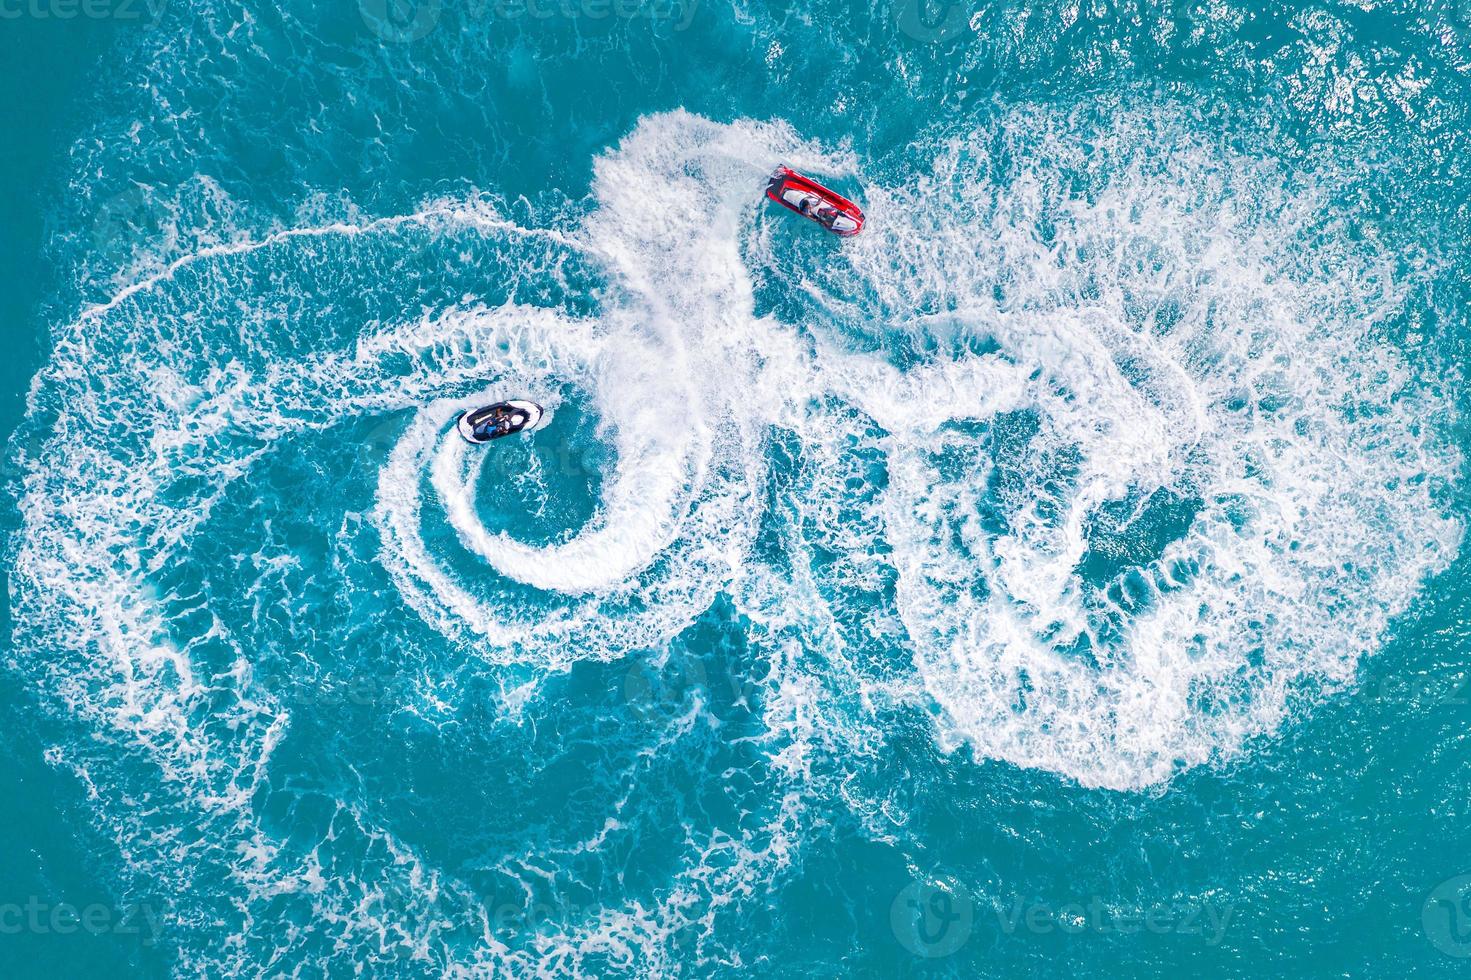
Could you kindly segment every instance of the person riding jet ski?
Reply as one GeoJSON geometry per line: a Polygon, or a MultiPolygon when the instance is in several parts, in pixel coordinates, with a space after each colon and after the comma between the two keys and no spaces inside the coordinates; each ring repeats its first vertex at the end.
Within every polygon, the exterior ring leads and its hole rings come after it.
{"type": "MultiPolygon", "coordinates": [[[[806,193],[796,202],[798,212],[834,232],[840,234],[851,234],[857,231],[859,227],[858,223],[814,194],[806,193]]],[[[791,196],[799,193],[794,188],[784,193],[783,198],[789,200],[791,196]]]]}
{"type": "Polygon", "coordinates": [[[511,400],[467,411],[458,419],[457,426],[460,435],[468,442],[478,445],[523,431],[536,428],[544,418],[544,410],[533,402],[518,400],[511,400]]]}
{"type": "Polygon", "coordinates": [[[770,177],[766,191],[767,198],[821,225],[839,236],[848,237],[856,234],[862,229],[865,218],[863,212],[857,205],[817,182],[786,167],[779,167],[770,177]]]}

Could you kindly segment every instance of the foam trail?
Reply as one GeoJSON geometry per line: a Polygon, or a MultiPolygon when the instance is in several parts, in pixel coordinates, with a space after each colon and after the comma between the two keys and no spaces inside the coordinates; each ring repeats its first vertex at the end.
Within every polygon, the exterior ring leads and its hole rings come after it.
{"type": "Polygon", "coordinates": [[[31,398],[11,584],[19,658],[93,741],[150,760],[142,777],[77,750],[55,755],[96,787],[99,811],[145,879],[213,882],[185,892],[174,922],[225,924],[224,962],[247,971],[256,930],[267,931],[281,969],[306,948],[352,949],[369,968],[560,974],[673,971],[692,931],[697,965],[726,962],[716,923],[774,889],[831,814],[812,815],[817,801],[867,810],[854,775],[909,716],[926,710],[940,744],[1098,788],[1161,786],[1183,768],[1234,755],[1283,721],[1299,688],[1343,682],[1461,543],[1443,500],[1460,462],[1443,440],[1453,414],[1377,329],[1396,315],[1404,288],[1372,244],[1347,242],[1321,189],[1291,190],[1271,168],[1204,143],[1170,112],[1113,113],[1100,140],[1086,122],[1037,109],[1000,120],[999,132],[937,135],[929,180],[865,184],[866,234],[833,250],[758,202],[763,177],[776,163],[856,181],[858,161],[805,143],[784,123],[716,123],[679,111],[647,118],[595,162],[590,210],[575,232],[520,228],[477,203],[432,202],[413,215],[290,229],[183,257],[63,326],[31,398]],[[319,794],[329,815],[299,833],[279,811],[271,768],[284,740],[322,721],[309,696],[342,651],[386,641],[414,683],[384,716],[424,738],[482,725],[557,731],[581,705],[538,701],[538,687],[625,657],[676,658],[686,636],[724,603],[753,692],[735,698],[755,719],[735,737],[704,715],[702,696],[644,728],[599,717],[598,744],[633,761],[609,779],[612,810],[596,832],[488,852],[478,870],[564,897],[598,894],[593,906],[507,941],[475,904],[481,884],[457,878],[411,842],[410,820],[353,778],[319,794]],[[595,859],[632,848],[662,812],[650,771],[699,749],[713,772],[740,772],[728,816],[689,815],[661,877],[635,894],[595,859]],[[587,507],[540,538],[505,513],[517,488],[558,496],[535,454],[572,432],[580,412],[601,463],[566,496],[587,507]],[[488,453],[462,445],[452,424],[463,409],[517,395],[551,408],[554,425],[488,453]],[[497,710],[475,714],[448,689],[462,672],[501,687],[497,710]],[[149,815],[162,813],[188,843],[151,852],[149,815]],[[435,901],[447,894],[466,905],[447,927],[435,901]],[[651,186],[691,207],[649,208],[651,186]],[[516,451],[526,472],[488,476],[516,451]],[[1165,166],[1150,150],[1162,140],[1177,148],[1165,166]],[[414,280],[399,257],[427,255],[414,280]]]}
{"type": "Polygon", "coordinates": [[[493,232],[530,237],[542,237],[564,246],[571,245],[567,238],[553,229],[525,229],[501,218],[482,207],[468,207],[456,201],[425,208],[413,214],[380,218],[360,223],[338,222],[317,226],[281,229],[258,239],[248,239],[205,247],[173,260],[162,269],[127,286],[105,302],[87,307],[79,315],[81,322],[96,319],[112,311],[138,293],[153,289],[171,280],[181,271],[199,263],[223,257],[242,256],[295,239],[358,235],[392,230],[408,224],[423,225],[438,221],[454,224],[463,224],[493,232]]]}
{"type": "Polygon", "coordinates": [[[1008,150],[1023,169],[1007,177],[1026,197],[995,194],[978,141],[952,141],[935,162],[945,181],[943,208],[907,190],[883,201],[876,233],[855,252],[860,274],[902,330],[932,340],[982,339],[998,349],[898,371],[864,355],[826,359],[836,389],[888,430],[889,489],[878,504],[898,575],[899,608],[926,688],[943,708],[942,737],[981,755],[1058,771],[1089,785],[1131,788],[1157,783],[1182,767],[1239,751],[1246,739],[1280,724],[1293,688],[1305,678],[1342,682],[1414,592],[1458,550],[1462,527],[1439,511],[1433,488],[1451,483],[1458,459],[1445,443],[1425,438],[1419,419],[1444,409],[1423,403],[1393,353],[1369,339],[1375,322],[1393,315],[1397,292],[1379,281],[1374,261],[1310,220],[1327,208],[1318,196],[1287,197],[1260,164],[1238,159],[1223,167],[1168,119],[1122,120],[1121,147],[1135,126],[1163,129],[1183,141],[1174,172],[1162,175],[1130,160],[1082,198],[1060,176],[1079,151],[1054,131],[1011,123],[1008,150]],[[1111,537],[1156,524],[1170,507],[1181,526],[1140,558],[1103,573],[1111,537]],[[1261,213],[1285,216],[1278,225],[1232,212],[1231,200],[1270,200],[1261,213]],[[907,424],[902,407],[923,404],[924,421],[907,424]],[[1032,230],[1045,219],[1054,238],[1042,248],[1032,230]],[[1024,444],[997,441],[1002,431],[1027,432],[1024,444]],[[990,429],[953,428],[946,421],[983,421],[990,429]],[[917,304],[950,312],[905,316],[917,304]],[[1376,408],[1345,415],[1346,400],[1376,408]]]}

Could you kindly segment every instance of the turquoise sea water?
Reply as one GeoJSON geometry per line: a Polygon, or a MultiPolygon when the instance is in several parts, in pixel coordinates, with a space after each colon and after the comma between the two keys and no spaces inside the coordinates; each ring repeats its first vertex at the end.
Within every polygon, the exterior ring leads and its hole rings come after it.
{"type": "Polygon", "coordinates": [[[706,0],[257,4],[29,1],[0,10],[4,104],[0,412],[6,432],[4,749],[0,751],[0,968],[6,975],[743,976],[1460,976],[1471,960],[1470,592],[1464,551],[1471,13],[1456,3],[719,4],[706,0]],[[760,200],[764,176],[780,162],[817,176],[867,208],[865,234],[842,243],[760,200]],[[451,423],[464,406],[531,396],[553,411],[547,429],[482,451],[461,445],[451,423]]]}

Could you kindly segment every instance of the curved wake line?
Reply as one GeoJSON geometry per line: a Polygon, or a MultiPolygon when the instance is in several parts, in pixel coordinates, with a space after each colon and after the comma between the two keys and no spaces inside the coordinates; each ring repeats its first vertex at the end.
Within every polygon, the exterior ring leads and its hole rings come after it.
{"type": "Polygon", "coordinates": [[[409,215],[385,216],[362,223],[336,222],[320,226],[283,229],[260,239],[226,243],[206,247],[175,259],[158,272],[125,287],[106,302],[85,308],[77,315],[79,324],[96,319],[112,311],[135,295],[171,281],[179,271],[209,259],[246,255],[297,238],[327,237],[336,235],[351,236],[385,231],[410,224],[426,224],[435,219],[443,219],[450,223],[469,225],[521,237],[541,237],[570,249],[576,247],[571,238],[551,229],[526,229],[503,219],[484,216],[477,207],[467,208],[463,202],[424,209],[409,215]]]}
{"type": "MultiPolygon", "coordinates": [[[[530,971],[553,961],[668,965],[680,930],[714,937],[717,921],[790,867],[820,798],[864,807],[854,775],[889,737],[896,713],[932,707],[938,743],[1093,786],[1135,790],[1236,752],[1281,724],[1298,685],[1342,682],[1460,546],[1462,528],[1436,495],[1456,479],[1458,456],[1435,434],[1452,413],[1371,330],[1398,311],[1403,292],[1370,246],[1340,240],[1324,200],[1287,194],[1258,163],[1219,157],[1170,116],[1113,119],[1101,143],[1111,166],[1080,158],[1078,122],[1037,111],[1002,120],[996,160],[983,133],[934,144],[935,179],[867,190],[867,232],[834,252],[758,204],[761,177],[779,160],[816,173],[854,174],[856,162],[802,143],[785,124],[715,123],[682,112],[650,117],[594,164],[595,213],[575,232],[520,228],[477,205],[434,204],[411,215],[296,229],[192,253],[80,314],[32,389],[32,421],[46,441],[25,475],[12,588],[19,650],[55,701],[113,742],[158,761],[156,783],[80,760],[121,840],[137,843],[154,808],[199,829],[197,850],[150,856],[159,878],[196,865],[221,880],[219,903],[244,920],[287,893],[309,904],[281,949],[399,937],[370,961],[395,966],[404,948],[466,971],[488,963],[530,971]],[[405,675],[427,676],[480,660],[523,689],[576,663],[694,651],[713,605],[725,601],[764,732],[736,738],[757,760],[738,817],[687,831],[677,865],[647,900],[616,893],[590,915],[509,945],[474,922],[459,946],[438,937],[430,891],[469,891],[396,836],[393,814],[345,797],[335,818],[392,857],[386,872],[413,900],[395,908],[367,881],[323,874],[324,855],[273,828],[258,797],[281,734],[310,711],[314,670],[330,675],[357,644],[396,643],[405,675]],[[439,224],[456,262],[480,262],[476,229],[501,245],[482,275],[536,283],[543,307],[437,289],[443,270],[390,266],[415,281],[378,282],[374,249],[398,249],[395,230],[439,224]],[[585,406],[598,477],[547,463],[581,449],[561,424],[483,452],[460,444],[452,423],[462,409],[519,394],[571,418],[585,406]],[[240,297],[228,260],[331,234],[349,238],[340,285],[271,270],[260,296],[240,297]],[[406,322],[317,332],[302,311],[396,291],[457,298],[406,322]],[[592,313],[558,312],[562,252],[593,258],[607,278],[592,313]],[[508,510],[527,498],[576,517],[533,544],[508,510]],[[647,208],[647,186],[709,204],[700,210],[647,208]],[[120,338],[99,353],[74,339],[102,329],[120,338]],[[1151,163],[1160,139],[1179,144],[1167,173],[1151,163]],[[1260,213],[1219,220],[1240,199],[1261,200],[1260,213]],[[100,435],[72,438],[79,417],[100,435]]],[[[698,700],[665,724],[623,730],[639,760],[668,759],[710,733],[698,700]]],[[[641,815],[622,803],[579,854],[627,846],[641,815]]],[[[494,720],[556,724],[583,704],[531,705],[517,692],[494,720]]],[[[515,869],[527,890],[585,885],[530,866],[515,869]]],[[[415,686],[403,713],[453,713],[415,686]]],[[[180,921],[224,921],[220,908],[185,908],[180,921]]]]}
{"type": "Polygon", "coordinates": [[[890,430],[888,487],[872,513],[894,551],[899,611],[927,691],[941,705],[940,730],[945,745],[1060,773],[1087,785],[1129,790],[1163,782],[1184,767],[1231,755],[1282,722],[1292,691],[1308,680],[1341,685],[1424,583],[1457,555],[1464,530],[1436,496],[1458,478],[1459,453],[1423,421],[1448,418],[1452,407],[1416,384],[1396,353],[1372,338],[1373,325],[1395,316],[1405,294],[1378,256],[1347,240],[1316,192],[1289,198],[1269,168],[1249,159],[1222,161],[1169,118],[1126,119],[1098,153],[1122,157],[1121,169],[1080,192],[1068,174],[1090,172],[1079,148],[1096,137],[1030,125],[1018,115],[993,161],[980,138],[941,145],[935,167],[948,182],[932,191],[884,195],[873,235],[853,250],[856,280],[876,285],[891,327],[952,355],[903,369],[829,357],[855,404],[890,430]],[[1162,175],[1127,142],[1144,131],[1174,134],[1176,171],[1162,175]],[[987,168],[1003,163],[1024,204],[1009,199],[987,168]],[[1260,214],[1230,216],[1232,200],[1260,200],[1260,214]],[[902,406],[924,403],[925,420],[904,422],[902,406]]]}

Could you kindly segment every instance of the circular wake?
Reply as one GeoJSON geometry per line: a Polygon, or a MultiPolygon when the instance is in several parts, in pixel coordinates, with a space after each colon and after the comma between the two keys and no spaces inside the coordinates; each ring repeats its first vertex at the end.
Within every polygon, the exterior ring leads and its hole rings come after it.
{"type": "MultiPolygon", "coordinates": [[[[820,277],[822,305],[856,339],[875,330],[890,338],[886,357],[843,349],[841,340],[822,340],[820,386],[855,412],[803,425],[836,458],[867,442],[880,455],[884,484],[836,534],[868,529],[844,549],[884,547],[894,625],[902,631],[947,745],[968,744],[978,755],[1059,772],[1092,787],[1138,788],[1241,748],[1247,738],[1276,728],[1295,693],[1345,682],[1430,575],[1457,553],[1462,527],[1441,511],[1460,459],[1441,434],[1451,409],[1439,394],[1416,382],[1381,334],[1398,314],[1407,289],[1380,255],[1348,238],[1324,186],[1292,187],[1274,167],[1211,147],[1166,113],[1121,114],[1103,139],[1083,119],[1013,114],[999,130],[940,141],[931,176],[877,195],[879,220],[844,268],[820,277]],[[1162,133],[1172,146],[1164,160],[1139,150],[1162,133]]],[[[819,512],[843,494],[840,483],[816,482],[806,506],[819,512]]],[[[852,480],[836,459],[833,480],[852,480]]],[[[846,575],[831,584],[842,602],[846,575]]]]}
{"type": "MultiPolygon", "coordinates": [[[[868,230],[843,249],[757,205],[763,175],[776,163],[856,182],[857,161],[805,145],[783,124],[718,124],[680,112],[650,118],[596,162],[592,209],[574,231],[521,227],[483,200],[438,202],[408,217],[300,228],[181,259],[63,327],[31,397],[11,584],[19,658],[44,672],[47,697],[81,726],[149,760],[128,774],[59,748],[55,760],[86,777],[121,842],[156,834],[155,818],[195,832],[139,874],[222,873],[178,920],[230,922],[237,958],[260,905],[293,896],[307,905],[284,949],[324,940],[435,956],[448,965],[530,969],[561,956],[576,969],[666,963],[688,929],[703,957],[722,898],[775,880],[801,846],[806,809],[880,744],[897,713],[926,710],[941,743],[1094,786],[1131,790],[1233,752],[1282,723],[1295,692],[1344,681],[1461,541],[1441,498],[1459,462],[1441,439],[1451,410],[1385,339],[1407,287],[1391,264],[1337,225],[1330,193],[1203,142],[1165,112],[1112,118],[1103,137],[1078,119],[1033,111],[983,132],[936,137],[924,177],[867,183],[868,230]],[[586,742],[616,757],[599,825],[546,828],[541,851],[589,860],[673,819],[638,793],[697,744],[714,772],[744,774],[681,827],[662,880],[631,885],[507,946],[470,912],[440,932],[438,898],[482,894],[485,874],[568,897],[592,895],[606,869],[547,874],[530,855],[465,858],[463,875],[415,844],[413,810],[375,794],[350,759],[313,824],[311,794],[272,775],[296,734],[331,728],[313,702],[357,655],[407,679],[360,745],[475,722],[515,733],[577,705],[574,666],[676,654],[683,639],[726,606],[756,693],[738,703],[744,726],[705,724],[697,701],[644,728],[599,718],[586,742]],[[465,407],[528,396],[552,410],[549,428],[486,450],[464,445],[452,424],[465,407]],[[398,891],[370,878],[325,869],[367,862],[398,891]],[[698,207],[649,207],[648,188],[698,207]],[[470,682],[490,690],[490,711],[471,708],[470,682]]],[[[528,736],[528,796],[565,759],[528,736]]]]}

